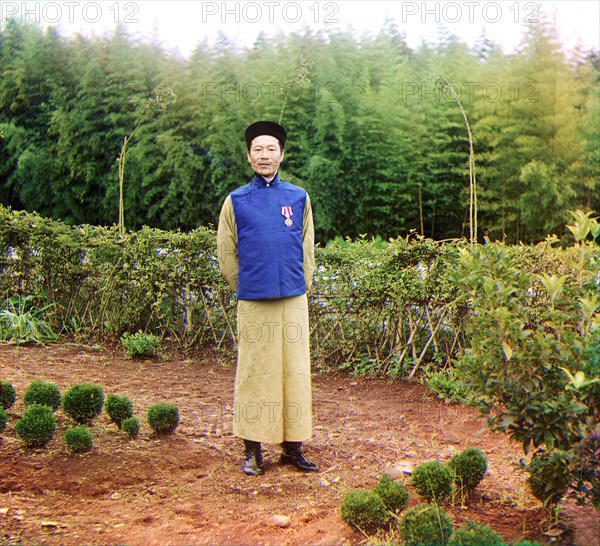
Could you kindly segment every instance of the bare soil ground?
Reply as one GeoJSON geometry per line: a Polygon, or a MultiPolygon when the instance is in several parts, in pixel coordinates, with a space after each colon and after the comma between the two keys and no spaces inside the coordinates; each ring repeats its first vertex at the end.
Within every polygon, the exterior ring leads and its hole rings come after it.
{"type": "MultiPolygon", "coordinates": [[[[13,383],[19,399],[9,411],[8,427],[0,436],[0,545],[35,545],[200,545],[323,545],[367,543],[366,537],[340,520],[339,507],[347,490],[373,487],[384,470],[407,485],[408,476],[402,472],[430,459],[444,461],[468,446],[480,447],[487,457],[489,471],[465,507],[456,498],[443,506],[457,527],[469,519],[488,524],[510,542],[526,538],[546,544],[597,546],[600,529],[597,511],[566,500],[561,510],[566,530],[553,538],[543,534],[547,522],[539,502],[530,495],[518,463],[523,453],[503,436],[490,434],[474,410],[438,401],[419,383],[358,378],[330,372],[314,375],[314,438],[305,444],[305,453],[320,465],[320,473],[304,474],[278,463],[278,445],[265,445],[266,474],[257,478],[247,477],[240,470],[241,444],[231,433],[235,358],[209,349],[193,355],[177,353],[139,360],[126,359],[120,349],[57,344],[45,347],[0,345],[0,379],[13,383]],[[69,453],[62,436],[71,423],[61,410],[57,411],[58,429],[52,441],[44,449],[28,449],[13,428],[25,409],[21,397],[34,378],[56,383],[63,393],[75,383],[90,382],[102,385],[106,396],[111,393],[128,395],[142,424],[139,437],[132,442],[103,414],[93,422],[94,446],[88,454],[69,453]],[[155,437],[145,419],[147,409],[157,402],[172,402],[179,407],[180,425],[172,436],[155,437]],[[272,516],[289,517],[289,525],[283,527],[272,516]]],[[[393,526],[375,539],[400,542],[393,526]]],[[[412,505],[421,502],[408,485],[412,505]]]]}

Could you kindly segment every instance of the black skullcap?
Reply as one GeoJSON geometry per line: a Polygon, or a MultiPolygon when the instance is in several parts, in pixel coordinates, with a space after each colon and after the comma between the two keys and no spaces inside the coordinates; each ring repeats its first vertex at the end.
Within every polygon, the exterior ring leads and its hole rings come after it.
{"type": "Polygon", "coordinates": [[[287,134],[284,128],[279,124],[269,121],[259,121],[250,125],[245,132],[245,138],[248,150],[250,150],[251,143],[253,139],[261,135],[269,135],[277,138],[281,144],[282,150],[284,146],[287,138],[287,134]]]}

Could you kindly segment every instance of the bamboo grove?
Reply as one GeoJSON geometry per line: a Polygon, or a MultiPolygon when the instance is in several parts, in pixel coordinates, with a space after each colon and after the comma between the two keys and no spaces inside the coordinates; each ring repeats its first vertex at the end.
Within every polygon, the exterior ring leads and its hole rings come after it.
{"type": "Polygon", "coordinates": [[[188,59],[154,41],[130,36],[123,26],[103,37],[66,37],[53,30],[9,20],[0,32],[0,202],[16,210],[25,210],[72,224],[187,231],[215,225],[224,196],[250,178],[242,136],[246,124],[259,118],[280,118],[290,133],[282,177],[306,188],[312,196],[318,241],[324,243],[337,237],[380,236],[385,239],[414,233],[437,240],[469,236],[469,169],[477,169],[478,226],[489,228],[492,239],[530,243],[542,240],[550,233],[564,235],[568,209],[600,210],[598,51],[564,50],[553,25],[542,19],[527,28],[516,53],[507,54],[483,35],[472,49],[454,35],[440,31],[433,42],[411,49],[391,19],[376,35],[304,30],[285,35],[259,36],[251,48],[241,48],[224,37],[215,45],[200,42],[188,59]],[[473,141],[473,155],[463,119],[468,115],[473,141]],[[452,86],[439,87],[440,78],[452,86]]]}

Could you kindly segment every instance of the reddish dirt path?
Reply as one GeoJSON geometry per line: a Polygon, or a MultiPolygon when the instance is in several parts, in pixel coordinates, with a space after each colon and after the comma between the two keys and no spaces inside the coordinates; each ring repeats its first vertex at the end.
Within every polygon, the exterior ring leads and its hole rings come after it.
{"type": "MultiPolygon", "coordinates": [[[[320,465],[320,473],[306,475],[277,463],[278,445],[265,445],[266,473],[257,479],[244,476],[240,469],[241,443],[231,435],[234,358],[209,349],[193,356],[177,354],[141,360],[125,360],[121,351],[104,347],[85,347],[63,344],[42,347],[0,346],[0,378],[14,384],[19,400],[9,411],[9,426],[0,436],[0,544],[78,545],[82,544],[173,545],[215,544],[256,545],[358,544],[366,538],[339,519],[339,506],[347,489],[373,487],[384,470],[406,483],[406,478],[398,469],[435,459],[446,461],[455,453],[469,446],[480,447],[487,456],[489,471],[466,508],[450,501],[445,507],[456,527],[469,519],[488,524],[509,541],[525,538],[549,543],[540,533],[541,507],[525,487],[525,475],[517,468],[521,450],[503,437],[490,434],[472,409],[442,404],[416,382],[358,379],[339,374],[319,374],[314,377],[315,438],[305,444],[305,452],[320,465]],[[14,425],[24,410],[22,396],[33,378],[56,383],[63,393],[74,383],[92,382],[103,386],[105,397],[110,393],[129,395],[142,426],[138,439],[130,442],[103,413],[94,423],[92,452],[81,454],[69,454],[61,437],[70,421],[59,409],[57,434],[45,449],[27,449],[14,432],[14,425]],[[167,401],[178,405],[181,421],[174,435],[154,438],[144,417],[149,405],[167,401]],[[288,516],[291,525],[284,528],[275,525],[273,515],[288,516]]],[[[568,505],[565,510],[575,532],[565,532],[556,543],[594,546],[594,535],[576,527],[598,532],[597,512],[568,505]]],[[[412,506],[420,501],[410,489],[412,506]]],[[[398,540],[391,530],[381,536],[398,540]]]]}

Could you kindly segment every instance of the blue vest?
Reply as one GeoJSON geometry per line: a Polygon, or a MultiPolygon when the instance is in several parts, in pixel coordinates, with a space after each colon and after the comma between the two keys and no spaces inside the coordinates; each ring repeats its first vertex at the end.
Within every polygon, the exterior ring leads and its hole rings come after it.
{"type": "Polygon", "coordinates": [[[233,191],[231,195],[237,230],[239,269],[237,298],[243,300],[286,298],[307,293],[303,270],[303,261],[302,232],[306,193],[304,189],[279,179],[278,175],[269,183],[256,174],[252,182],[233,191]],[[291,225],[286,225],[286,216],[291,210],[291,225]]]}

